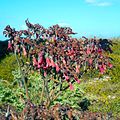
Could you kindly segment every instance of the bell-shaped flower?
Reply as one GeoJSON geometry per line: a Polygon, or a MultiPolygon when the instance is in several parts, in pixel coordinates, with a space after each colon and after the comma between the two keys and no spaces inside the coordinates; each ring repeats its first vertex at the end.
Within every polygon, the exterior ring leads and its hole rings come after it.
{"type": "Polygon", "coordinates": [[[77,83],[80,84],[80,80],[79,79],[75,77],[76,78],[74,78],[77,83]]]}
{"type": "Polygon", "coordinates": [[[45,76],[46,78],[47,74],[44,70],[44,78],[45,76]]]}
{"type": "Polygon", "coordinates": [[[52,58],[51,61],[51,65],[54,69],[55,66],[55,64],[52,58]]]}
{"type": "Polygon", "coordinates": [[[104,69],[105,71],[106,69],[106,65],[104,64],[102,64],[102,66],[104,69]]]}
{"type": "Polygon", "coordinates": [[[108,66],[110,68],[114,67],[113,66],[109,61],[108,66]]]}
{"type": "Polygon", "coordinates": [[[73,83],[69,83],[69,87],[71,91],[75,89],[74,88],[72,84],[73,83]]]}
{"type": "Polygon", "coordinates": [[[66,62],[64,58],[62,61],[65,66],[66,64],[66,62]]]}
{"type": "Polygon", "coordinates": [[[8,41],[8,48],[6,49],[11,50],[12,50],[12,46],[11,41],[8,41]]]}
{"type": "Polygon", "coordinates": [[[99,69],[101,74],[104,74],[105,70],[102,65],[99,69]]]}
{"type": "Polygon", "coordinates": [[[78,65],[76,65],[76,73],[79,73],[80,71],[80,66],[78,65]]]}
{"type": "Polygon", "coordinates": [[[57,63],[55,64],[56,70],[57,74],[60,70],[60,69],[57,63]]]}
{"type": "Polygon", "coordinates": [[[93,61],[93,59],[91,57],[89,60],[89,64],[91,65],[93,61]]]}
{"type": "Polygon", "coordinates": [[[38,64],[37,68],[40,68],[40,64],[38,64]]]}
{"type": "Polygon", "coordinates": [[[44,61],[43,54],[42,52],[38,54],[38,64],[41,65],[42,65],[44,61]]]}
{"type": "Polygon", "coordinates": [[[101,54],[102,54],[102,49],[100,48],[98,48],[98,53],[101,54]]]}
{"type": "Polygon", "coordinates": [[[23,55],[26,56],[27,54],[25,47],[23,47],[23,55]]]}
{"type": "Polygon", "coordinates": [[[49,58],[47,56],[46,60],[46,64],[48,65],[45,66],[51,66],[51,62],[49,58]]]}
{"type": "Polygon", "coordinates": [[[38,63],[35,57],[33,55],[33,66],[37,66],[38,64],[38,63]]]}
{"type": "Polygon", "coordinates": [[[70,77],[68,75],[64,73],[65,80],[68,81],[69,81],[70,77]]]}
{"type": "Polygon", "coordinates": [[[90,48],[87,48],[86,53],[86,54],[90,55],[88,54],[91,54],[91,52],[90,48]]]}

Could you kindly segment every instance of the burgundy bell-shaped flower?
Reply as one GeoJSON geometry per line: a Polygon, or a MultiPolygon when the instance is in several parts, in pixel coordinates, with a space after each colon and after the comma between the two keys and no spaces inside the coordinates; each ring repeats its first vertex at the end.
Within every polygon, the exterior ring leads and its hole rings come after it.
{"type": "Polygon", "coordinates": [[[73,83],[69,83],[69,87],[71,91],[75,89],[74,88],[72,84],[73,83]]]}

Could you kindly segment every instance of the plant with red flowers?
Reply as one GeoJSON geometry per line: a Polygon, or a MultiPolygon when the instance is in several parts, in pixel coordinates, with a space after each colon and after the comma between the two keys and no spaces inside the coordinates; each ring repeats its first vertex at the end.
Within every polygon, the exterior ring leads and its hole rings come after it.
{"type": "MultiPolygon", "coordinates": [[[[101,40],[95,38],[91,39],[84,37],[83,38],[79,40],[71,37],[70,34],[75,34],[70,27],[61,27],[58,25],[51,26],[50,28],[46,29],[42,26],[38,24],[33,24],[26,20],[26,24],[28,28],[27,30],[23,30],[17,31],[13,29],[8,25],[5,29],[3,33],[5,34],[5,36],[10,38],[9,42],[8,43],[8,48],[10,51],[14,51],[21,73],[23,82],[26,89],[26,95],[28,99],[29,99],[26,76],[30,71],[38,71],[43,78],[43,86],[42,95],[45,91],[45,93],[47,100],[48,105],[50,101],[55,99],[60,93],[70,87],[70,91],[74,89],[73,84],[74,82],[81,83],[80,79],[82,76],[84,74],[91,70],[97,70],[101,73],[99,74],[103,74],[106,72],[107,68],[111,68],[113,66],[111,65],[109,57],[104,54],[105,50],[104,51],[103,46],[105,43],[100,39],[101,40]],[[53,82],[54,80],[53,87],[50,91],[49,89],[49,83],[52,79],[53,82]],[[58,87],[60,88],[57,94],[58,95],[53,95],[58,87]],[[63,86],[63,82],[67,82],[67,86],[63,86]]],[[[106,45],[109,46],[109,44],[106,45]]]]}

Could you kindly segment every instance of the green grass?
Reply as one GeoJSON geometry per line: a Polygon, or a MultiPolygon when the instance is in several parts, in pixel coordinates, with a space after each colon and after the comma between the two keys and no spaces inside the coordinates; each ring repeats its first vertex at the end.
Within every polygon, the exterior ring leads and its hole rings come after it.
{"type": "Polygon", "coordinates": [[[12,81],[14,77],[12,74],[12,70],[13,72],[17,67],[17,65],[16,60],[14,55],[7,55],[5,58],[0,61],[0,79],[7,80],[8,81],[12,81]]]}

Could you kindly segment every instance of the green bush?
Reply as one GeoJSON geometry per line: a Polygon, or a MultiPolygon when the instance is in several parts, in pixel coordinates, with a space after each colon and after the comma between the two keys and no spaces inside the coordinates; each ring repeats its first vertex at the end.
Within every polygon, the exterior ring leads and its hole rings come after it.
{"type": "Polygon", "coordinates": [[[12,81],[13,79],[12,71],[14,71],[17,67],[17,65],[15,57],[13,54],[9,54],[11,55],[8,55],[3,59],[0,61],[0,79],[7,80],[8,81],[12,81]]]}
{"type": "Polygon", "coordinates": [[[24,106],[24,102],[22,101],[21,96],[24,96],[24,89],[23,88],[19,88],[18,86],[17,90],[14,85],[11,83],[4,80],[1,80],[0,78],[0,106],[4,105],[8,105],[8,104],[15,107],[16,109],[20,111],[21,110],[22,110],[24,106]]]}

